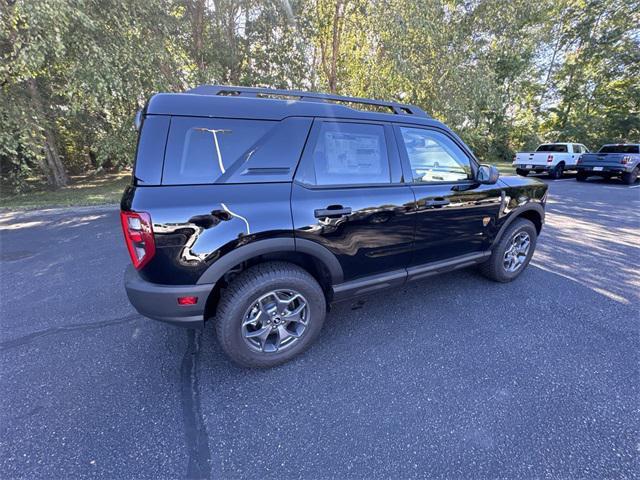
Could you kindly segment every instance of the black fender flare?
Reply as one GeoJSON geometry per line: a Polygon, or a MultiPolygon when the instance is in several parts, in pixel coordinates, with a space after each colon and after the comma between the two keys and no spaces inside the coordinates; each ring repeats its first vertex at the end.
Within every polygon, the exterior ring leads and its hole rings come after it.
{"type": "Polygon", "coordinates": [[[500,240],[502,236],[511,223],[518,218],[521,217],[522,213],[529,211],[534,211],[540,216],[541,224],[542,226],[544,224],[545,216],[545,211],[540,203],[530,202],[524,205],[519,206],[510,211],[504,222],[500,228],[493,241],[492,246],[497,244],[500,240]]]}
{"type": "Polygon", "coordinates": [[[208,267],[198,280],[196,284],[215,284],[229,270],[242,262],[260,255],[272,253],[301,252],[312,256],[324,265],[330,274],[332,284],[342,283],[343,277],[343,271],[336,257],[325,247],[313,241],[302,239],[296,239],[290,237],[259,240],[240,247],[223,256],[208,267]]]}

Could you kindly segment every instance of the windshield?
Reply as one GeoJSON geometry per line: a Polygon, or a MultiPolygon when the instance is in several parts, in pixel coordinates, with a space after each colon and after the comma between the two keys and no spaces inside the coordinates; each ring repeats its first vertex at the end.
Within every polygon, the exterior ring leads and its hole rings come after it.
{"type": "Polygon", "coordinates": [[[536,151],[539,152],[567,152],[567,145],[555,144],[543,144],[538,147],[536,151]]]}
{"type": "Polygon", "coordinates": [[[639,153],[639,145],[604,145],[599,151],[599,153],[616,153],[635,154],[639,153]]]}

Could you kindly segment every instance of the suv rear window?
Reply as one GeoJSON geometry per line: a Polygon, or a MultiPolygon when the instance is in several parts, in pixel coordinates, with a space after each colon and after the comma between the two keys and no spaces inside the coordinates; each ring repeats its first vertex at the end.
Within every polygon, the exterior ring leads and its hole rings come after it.
{"type": "Polygon", "coordinates": [[[164,162],[162,183],[166,185],[189,184],[212,184],[240,160],[246,160],[252,155],[254,145],[275,125],[280,122],[256,120],[222,119],[179,117],[172,117],[164,162]]]}
{"type": "Polygon", "coordinates": [[[567,152],[567,145],[551,144],[543,144],[538,147],[536,151],[539,152],[559,152],[557,153],[567,152]]]}
{"type": "Polygon", "coordinates": [[[639,145],[604,145],[599,151],[599,153],[616,153],[635,154],[639,153],[639,145]]]}

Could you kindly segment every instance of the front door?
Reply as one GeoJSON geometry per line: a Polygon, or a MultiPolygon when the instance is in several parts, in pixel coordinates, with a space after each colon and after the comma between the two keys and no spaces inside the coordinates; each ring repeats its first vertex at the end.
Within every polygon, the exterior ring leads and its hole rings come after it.
{"type": "Polygon", "coordinates": [[[380,123],[362,123],[316,119],[292,188],[291,204],[296,239],[311,240],[324,246],[336,256],[342,267],[345,281],[367,276],[402,270],[407,267],[411,259],[414,229],[415,198],[410,186],[403,184],[399,157],[394,143],[392,126],[380,123]]]}
{"type": "Polygon", "coordinates": [[[405,168],[410,170],[412,188],[415,194],[417,207],[416,215],[416,228],[414,254],[409,265],[414,266],[482,253],[490,247],[490,233],[496,222],[502,198],[500,185],[481,185],[474,180],[476,166],[475,161],[456,139],[446,131],[433,128],[397,126],[395,130],[405,168]]]}

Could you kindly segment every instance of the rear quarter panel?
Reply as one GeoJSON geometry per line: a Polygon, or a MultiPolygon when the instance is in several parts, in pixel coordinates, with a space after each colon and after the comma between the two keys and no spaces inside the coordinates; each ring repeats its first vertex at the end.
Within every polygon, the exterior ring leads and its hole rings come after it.
{"type": "Polygon", "coordinates": [[[156,253],[153,259],[140,271],[140,275],[146,280],[156,283],[172,285],[195,284],[204,271],[215,261],[237,247],[265,238],[293,237],[293,230],[290,203],[291,183],[266,183],[262,184],[230,184],[150,187],[128,186],[121,203],[122,209],[149,213],[152,220],[156,245],[156,253]]]}

